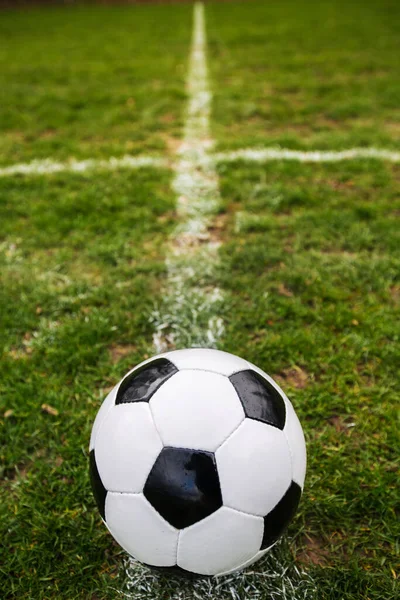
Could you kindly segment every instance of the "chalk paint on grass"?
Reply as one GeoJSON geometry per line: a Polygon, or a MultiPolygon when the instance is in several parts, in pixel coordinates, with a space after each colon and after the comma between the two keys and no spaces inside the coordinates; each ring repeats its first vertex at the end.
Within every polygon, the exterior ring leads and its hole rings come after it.
{"type": "Polygon", "coordinates": [[[182,144],[178,151],[173,184],[173,188],[177,196],[177,207],[178,223],[170,242],[168,257],[166,261],[167,281],[161,306],[154,310],[151,317],[155,330],[153,339],[156,352],[161,352],[168,349],[195,346],[215,347],[223,331],[223,320],[219,317],[222,294],[215,284],[215,268],[218,261],[218,242],[210,235],[210,225],[220,206],[220,198],[217,172],[208,152],[212,146],[209,129],[211,94],[209,89],[206,60],[206,42],[203,4],[194,4],[194,21],[188,80],[187,84],[189,100],[182,144]]]}
{"type": "Polygon", "coordinates": [[[125,562],[125,587],[122,592],[125,597],[131,600],[156,600],[160,598],[167,600],[315,600],[317,596],[316,584],[312,577],[297,567],[293,560],[290,550],[290,542],[287,538],[277,543],[272,552],[266,554],[266,556],[247,570],[218,578],[212,577],[201,577],[190,580],[173,578],[161,573],[156,575],[150,574],[148,568],[127,558],[125,562]]]}
{"type": "Polygon", "coordinates": [[[344,150],[332,151],[322,151],[318,150],[308,151],[302,151],[270,147],[272,148],[250,148],[218,153],[214,154],[213,159],[216,163],[226,163],[240,161],[263,163],[273,161],[295,161],[305,163],[325,163],[364,159],[373,159],[391,162],[400,162],[400,152],[376,148],[353,148],[344,150]]]}
{"type": "Polygon", "coordinates": [[[23,163],[0,167],[0,177],[9,177],[17,175],[39,176],[44,175],[50,175],[63,172],[82,173],[99,170],[104,171],[112,171],[122,169],[139,169],[147,167],[160,168],[168,168],[169,164],[167,160],[160,157],[150,156],[134,156],[126,155],[118,158],[112,157],[105,159],[100,159],[72,160],[64,162],[60,162],[49,159],[35,160],[27,163],[23,163]]]}
{"type": "MultiPolygon", "coordinates": [[[[157,168],[172,168],[177,173],[174,186],[175,190],[193,189],[193,180],[199,181],[207,170],[210,176],[216,164],[240,161],[260,163],[275,161],[295,161],[305,163],[326,163],[357,160],[365,160],[372,159],[395,163],[400,163],[400,152],[377,148],[355,148],[333,151],[300,151],[281,148],[245,148],[232,151],[215,153],[206,152],[207,148],[211,148],[213,144],[205,139],[201,141],[202,148],[194,148],[189,144],[182,146],[178,163],[174,165],[171,161],[163,157],[140,155],[135,156],[127,155],[120,157],[111,157],[107,159],[90,159],[78,160],[72,159],[65,162],[56,161],[50,158],[34,160],[26,163],[18,163],[0,167],[0,177],[11,177],[19,175],[34,176],[50,175],[63,172],[82,173],[99,171],[134,170],[148,167],[157,168]],[[201,166],[204,171],[203,175],[197,171],[201,166]],[[194,162],[196,166],[193,170],[194,162]]],[[[209,98],[209,94],[199,94],[200,99],[196,101],[194,108],[201,107],[209,98]]],[[[204,125],[204,117],[196,119],[196,125],[204,125]]],[[[192,203],[192,212],[196,203],[192,203]]],[[[193,123],[191,127],[193,133],[193,123]]]]}

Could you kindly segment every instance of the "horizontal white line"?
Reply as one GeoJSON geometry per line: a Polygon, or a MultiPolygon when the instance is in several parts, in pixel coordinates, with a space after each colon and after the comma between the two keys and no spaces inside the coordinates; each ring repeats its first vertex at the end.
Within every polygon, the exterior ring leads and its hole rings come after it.
{"type": "Polygon", "coordinates": [[[242,160],[252,162],[284,161],[289,160],[303,162],[321,163],[326,162],[336,162],[348,160],[373,158],[375,159],[393,162],[400,162],[400,152],[375,148],[353,148],[345,150],[333,151],[299,151],[276,147],[277,148],[249,148],[214,154],[213,159],[218,163],[242,160]]]}
{"type": "MultiPolygon", "coordinates": [[[[249,148],[213,154],[209,154],[201,160],[205,163],[210,161],[214,163],[233,162],[240,160],[248,162],[289,161],[319,163],[372,158],[384,161],[395,162],[400,162],[400,152],[375,148],[357,148],[335,151],[301,151],[273,147],[269,148],[249,148]]],[[[121,169],[138,169],[147,167],[162,168],[174,168],[173,164],[166,158],[151,156],[136,156],[126,155],[119,158],[75,160],[64,162],[53,161],[52,159],[40,159],[29,162],[0,167],[0,177],[7,177],[17,175],[44,175],[65,172],[83,173],[87,171],[96,170],[111,171],[121,169]]]]}
{"type": "Polygon", "coordinates": [[[39,175],[52,174],[62,172],[72,172],[81,173],[92,170],[98,170],[111,171],[119,169],[137,169],[145,167],[152,167],[161,168],[169,167],[169,162],[164,158],[152,156],[134,156],[126,155],[119,158],[113,157],[106,159],[100,159],[72,160],[65,162],[59,162],[49,159],[37,160],[27,163],[23,163],[0,167],[0,176],[27,175],[39,175]]]}

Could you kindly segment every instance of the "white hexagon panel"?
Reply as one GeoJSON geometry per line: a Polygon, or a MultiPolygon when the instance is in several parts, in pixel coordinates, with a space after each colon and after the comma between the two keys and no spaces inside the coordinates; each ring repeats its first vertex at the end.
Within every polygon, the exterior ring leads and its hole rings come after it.
{"type": "Polygon", "coordinates": [[[272,379],[255,366],[241,358],[220,351],[205,349],[191,349],[170,352],[146,361],[128,373],[106,398],[94,423],[90,444],[90,472],[93,491],[102,517],[113,536],[128,553],[150,566],[199,575],[220,575],[242,568],[260,558],[277,540],[293,517],[300,499],[306,468],[305,444],[301,426],[290,402],[272,379]]]}

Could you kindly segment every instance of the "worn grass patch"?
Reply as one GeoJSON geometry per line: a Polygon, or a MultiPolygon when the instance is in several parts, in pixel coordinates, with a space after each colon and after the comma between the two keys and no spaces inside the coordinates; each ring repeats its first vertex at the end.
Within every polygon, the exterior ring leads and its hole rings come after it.
{"type": "Polygon", "coordinates": [[[286,147],[308,149],[312,148],[329,149],[369,145],[399,147],[399,107],[400,87],[398,69],[399,40],[397,26],[400,9],[397,0],[354,2],[343,0],[320,2],[316,0],[285,0],[278,2],[255,1],[247,2],[211,3],[207,8],[211,71],[216,82],[213,129],[221,147],[246,147],[252,145],[281,145],[286,147]]]}
{"type": "Polygon", "coordinates": [[[291,398],[303,424],[308,444],[309,463],[305,491],[299,515],[290,531],[296,535],[292,548],[298,564],[307,569],[317,583],[318,599],[369,599],[394,598],[396,581],[395,540],[399,531],[395,508],[398,497],[395,447],[398,442],[397,407],[397,387],[399,355],[399,302],[393,294],[399,282],[399,233],[396,215],[400,205],[396,193],[399,168],[372,161],[363,161],[330,166],[302,165],[291,162],[252,167],[239,163],[220,167],[222,198],[228,219],[227,240],[222,250],[221,278],[227,295],[226,332],[222,348],[245,356],[276,377],[291,398]]]}
{"type": "Polygon", "coordinates": [[[2,164],[50,157],[54,159],[119,156],[125,153],[164,151],[181,130],[185,98],[184,83],[191,26],[191,11],[188,5],[163,6],[145,5],[107,7],[92,5],[2,11],[0,29],[2,42],[0,50],[0,102],[2,107],[0,119],[0,160],[2,164]]]}

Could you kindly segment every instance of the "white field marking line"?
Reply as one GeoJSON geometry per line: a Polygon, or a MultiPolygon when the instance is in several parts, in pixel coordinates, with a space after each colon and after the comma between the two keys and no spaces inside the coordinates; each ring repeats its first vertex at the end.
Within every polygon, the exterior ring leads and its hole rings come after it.
{"type": "Polygon", "coordinates": [[[177,161],[174,166],[175,175],[172,186],[177,195],[177,210],[179,221],[170,243],[170,253],[166,261],[167,279],[162,306],[153,312],[151,319],[155,327],[153,341],[157,353],[176,347],[202,346],[213,347],[223,332],[223,321],[218,315],[218,307],[222,299],[220,290],[211,284],[217,260],[218,242],[212,240],[209,230],[210,223],[220,204],[218,180],[214,162],[208,151],[212,145],[209,129],[211,97],[208,81],[206,58],[206,39],[203,3],[195,3],[192,40],[187,87],[189,96],[183,141],[177,153],[177,161]]]}
{"type": "Polygon", "coordinates": [[[150,572],[147,567],[127,557],[125,561],[125,578],[123,590],[117,590],[120,596],[133,600],[154,600],[160,596],[169,600],[264,600],[268,598],[275,600],[316,600],[318,596],[317,586],[312,577],[305,572],[300,570],[293,562],[290,547],[290,541],[286,538],[277,544],[272,552],[268,552],[253,569],[249,569],[221,577],[201,577],[190,580],[168,577],[168,572],[162,579],[150,572]]]}
{"type": "Polygon", "coordinates": [[[323,163],[336,162],[360,159],[375,159],[392,162],[400,162],[400,152],[376,148],[354,148],[336,151],[322,151],[318,150],[310,151],[299,151],[276,147],[268,148],[250,148],[218,153],[214,154],[212,158],[217,163],[222,163],[233,162],[239,160],[261,163],[271,161],[292,161],[316,163],[323,163]]]}
{"type": "MultiPolygon", "coordinates": [[[[376,148],[353,148],[335,151],[301,151],[271,147],[269,148],[247,148],[225,152],[204,154],[203,162],[211,162],[215,163],[232,162],[239,160],[254,162],[283,161],[290,160],[302,162],[336,162],[369,158],[396,163],[400,161],[400,152],[376,148]]],[[[141,155],[134,156],[130,155],[125,155],[121,157],[111,157],[107,159],[96,159],[72,160],[64,162],[55,161],[49,158],[45,159],[39,159],[26,163],[18,163],[0,167],[0,177],[8,177],[16,175],[49,175],[61,172],[73,172],[80,173],[97,170],[109,171],[121,169],[138,169],[147,167],[162,168],[173,168],[177,170],[177,165],[172,165],[168,159],[162,157],[141,155]]]]}
{"type": "Polygon", "coordinates": [[[50,159],[34,160],[28,163],[23,163],[0,167],[0,177],[4,177],[18,175],[42,175],[53,174],[63,172],[72,172],[81,173],[93,170],[111,171],[121,169],[138,169],[146,167],[167,168],[170,166],[168,161],[164,158],[152,156],[134,156],[126,155],[119,158],[113,157],[106,159],[100,159],[72,160],[65,162],[58,162],[50,159]]]}

